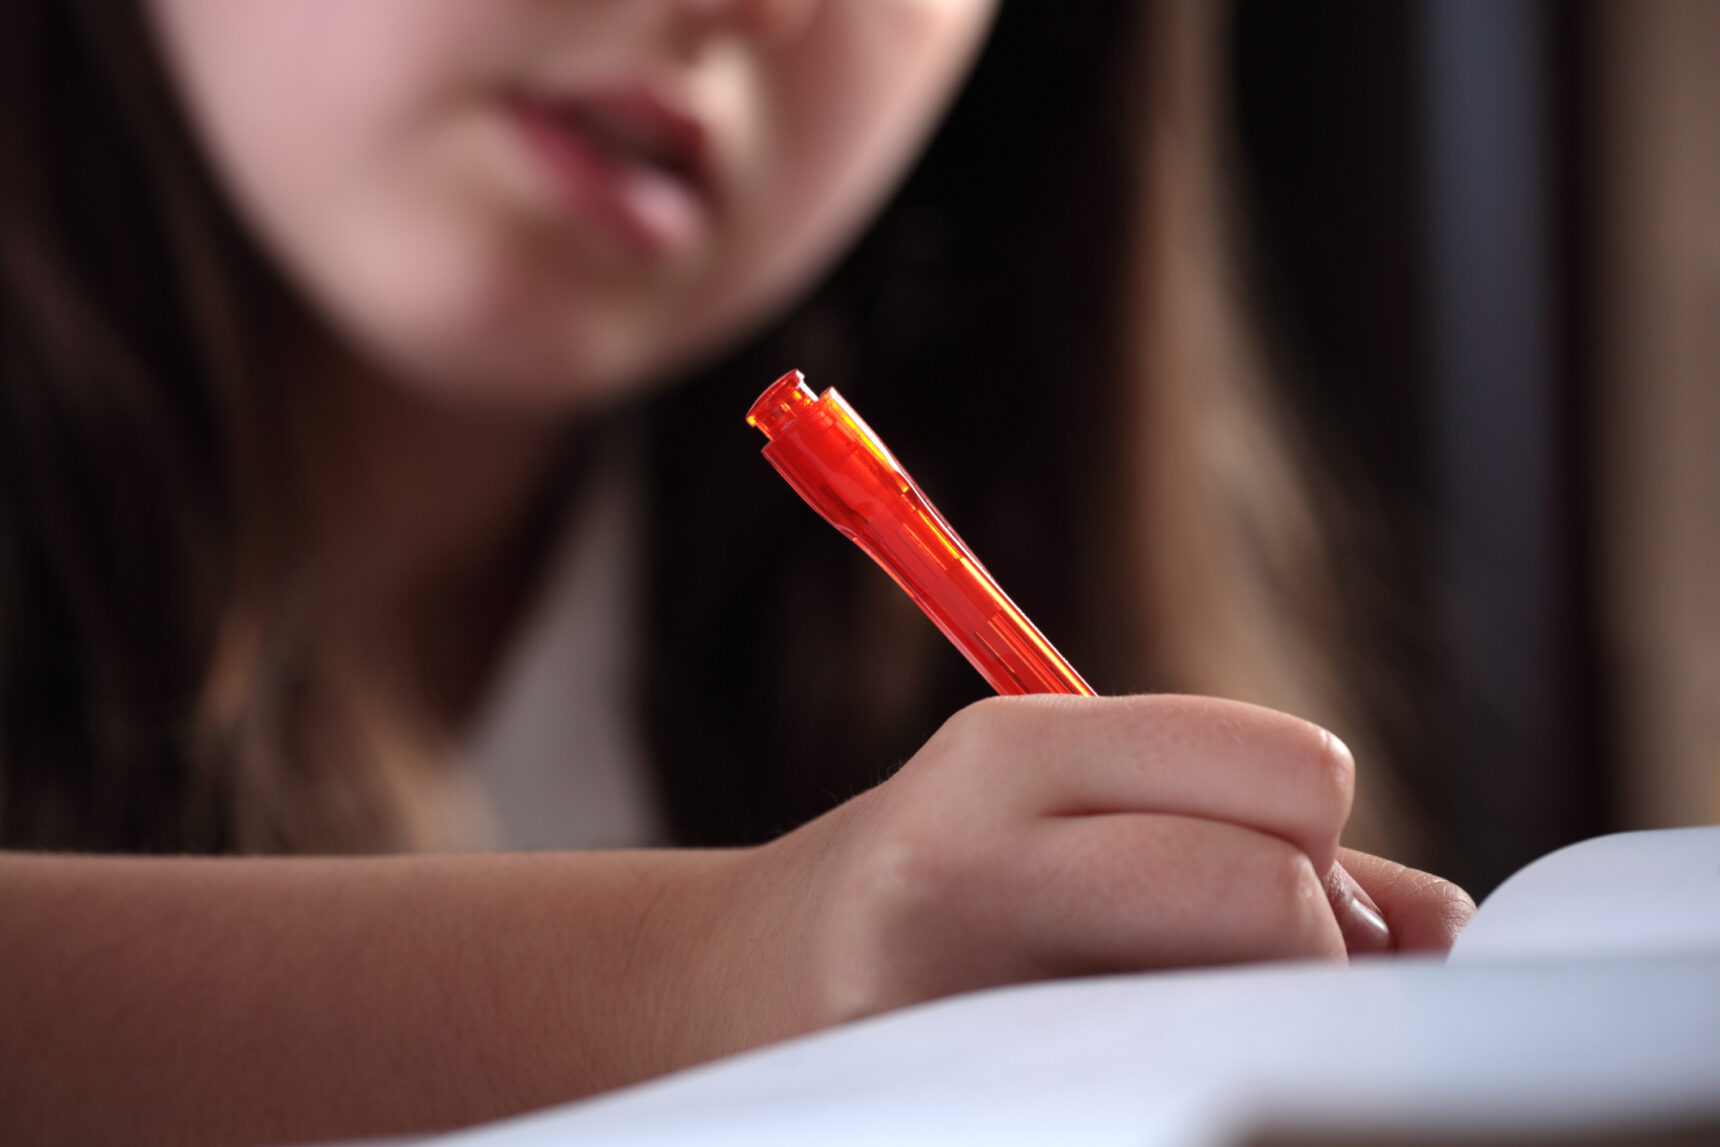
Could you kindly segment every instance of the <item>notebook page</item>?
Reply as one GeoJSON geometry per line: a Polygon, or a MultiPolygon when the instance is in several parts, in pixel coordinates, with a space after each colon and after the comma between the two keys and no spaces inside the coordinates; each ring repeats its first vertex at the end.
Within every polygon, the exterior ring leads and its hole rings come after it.
{"type": "Polygon", "coordinates": [[[1720,1130],[1720,957],[1643,961],[1510,961],[1449,967],[1433,959],[1372,961],[1349,967],[1286,965],[1074,981],[991,991],[927,1005],[735,1058],[619,1093],[436,1141],[444,1147],[531,1147],[588,1142],[627,1147],[820,1144],[1066,1144],[1072,1147],[1231,1147],[1264,1128],[1381,1129],[1380,1140],[1423,1132],[1593,1130],[1678,1117],[1720,1130]]]}
{"type": "Polygon", "coordinates": [[[1590,958],[1637,954],[1720,953],[1720,826],[1616,834],[1584,841],[1540,858],[1506,880],[1486,901],[1461,934],[1449,958],[1455,963],[1502,958],[1590,958]]]}

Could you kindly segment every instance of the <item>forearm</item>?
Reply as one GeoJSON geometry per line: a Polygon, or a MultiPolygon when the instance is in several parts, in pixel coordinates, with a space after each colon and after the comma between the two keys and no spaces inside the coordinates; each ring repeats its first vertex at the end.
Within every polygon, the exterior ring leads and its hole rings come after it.
{"type": "Polygon", "coordinates": [[[521,856],[258,860],[0,857],[0,1104],[8,1142],[273,1142],[452,1126],[590,1093],[729,1050],[735,1026],[721,1009],[736,990],[723,938],[737,934],[725,916],[743,893],[746,853],[660,852],[521,856]]]}

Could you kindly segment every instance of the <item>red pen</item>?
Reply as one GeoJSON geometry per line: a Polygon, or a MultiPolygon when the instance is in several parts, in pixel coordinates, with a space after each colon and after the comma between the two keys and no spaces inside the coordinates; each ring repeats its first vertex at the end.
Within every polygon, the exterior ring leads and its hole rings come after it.
{"type": "Polygon", "coordinates": [[[751,407],[746,420],[770,439],[762,453],[812,507],[877,561],[1000,694],[1055,693],[1094,696],[1094,692],[1006,595],[875,434],[834,389],[816,396],[799,371],[791,371],[772,384],[751,407]]]}
{"type": "MultiPolygon", "coordinates": [[[[1000,694],[1056,693],[1094,696],[1094,692],[999,587],[869,427],[833,388],[817,397],[797,370],[772,383],[748,411],[747,421],[771,439],[762,452],[803,498],[886,570],[1000,694]]],[[[1346,943],[1352,953],[1385,951],[1394,946],[1390,929],[1369,900],[1364,906],[1354,880],[1336,864],[1326,882],[1346,943]]]]}

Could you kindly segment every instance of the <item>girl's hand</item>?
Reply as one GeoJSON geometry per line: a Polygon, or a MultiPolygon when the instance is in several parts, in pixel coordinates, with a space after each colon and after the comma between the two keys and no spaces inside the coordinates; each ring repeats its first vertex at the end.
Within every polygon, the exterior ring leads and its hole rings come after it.
{"type": "MultiPolygon", "coordinates": [[[[1204,698],[1155,696],[1108,699],[1040,696],[987,700],[956,714],[893,779],[755,853],[755,885],[779,905],[767,927],[788,950],[754,965],[768,977],[781,1010],[767,1019],[783,1034],[974,988],[1042,978],[1187,965],[1309,957],[1344,960],[1347,937],[1378,936],[1335,867],[1352,796],[1353,762],[1342,742],[1309,723],[1258,707],[1204,698]]],[[[1374,893],[1399,942],[1422,948],[1447,946],[1470,907],[1460,889],[1361,854],[1345,854],[1363,887],[1374,893]]]]}

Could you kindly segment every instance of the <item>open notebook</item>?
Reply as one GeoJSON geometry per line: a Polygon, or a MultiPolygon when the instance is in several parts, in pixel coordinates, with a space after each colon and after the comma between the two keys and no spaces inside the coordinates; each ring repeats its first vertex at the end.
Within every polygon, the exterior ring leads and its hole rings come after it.
{"type": "Polygon", "coordinates": [[[1424,958],[1367,960],[1346,968],[1293,964],[1078,980],[982,992],[902,1011],[720,1062],[600,1098],[439,1139],[447,1147],[525,1147],[569,1143],[630,1145],[921,1144],[1219,1145],[1294,1144],[1720,1144],[1720,827],[1605,836],[1552,854],[1518,873],[1486,901],[1447,962],[1424,958]]]}

